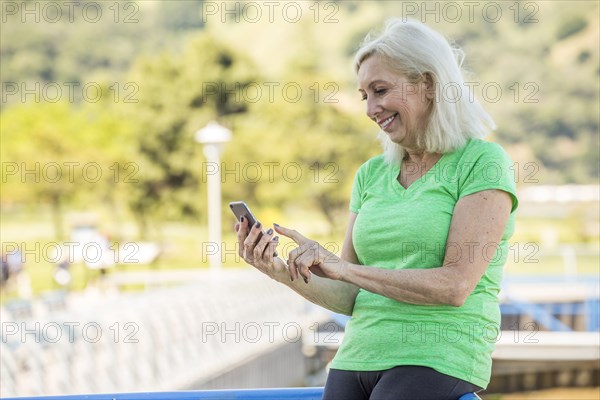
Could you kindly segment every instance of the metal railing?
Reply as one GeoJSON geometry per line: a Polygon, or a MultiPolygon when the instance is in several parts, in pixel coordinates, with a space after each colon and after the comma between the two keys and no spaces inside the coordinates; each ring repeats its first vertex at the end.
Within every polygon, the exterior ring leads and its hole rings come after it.
{"type": "Polygon", "coordinates": [[[583,331],[596,332],[600,331],[600,286],[596,275],[581,275],[567,279],[562,276],[550,275],[544,276],[514,276],[504,279],[502,292],[504,299],[501,305],[501,313],[508,320],[518,319],[522,316],[529,318],[542,329],[557,332],[583,331]]]}
{"type": "Polygon", "coordinates": [[[226,390],[155,392],[151,392],[108,394],[73,395],[61,396],[20,397],[6,400],[76,400],[147,400],[238,400],[322,400],[323,388],[317,387],[315,388],[288,388],[266,389],[248,389],[226,390]]]}
{"type": "MultiPolygon", "coordinates": [[[[105,394],[59,396],[32,397],[6,398],[5,400],[82,400],[183,400],[299,400],[321,400],[323,395],[323,387],[312,387],[310,388],[292,388],[258,389],[222,390],[194,391],[161,392],[139,393],[105,394]]],[[[473,400],[480,399],[475,393],[467,393],[456,400],[473,400]]]]}

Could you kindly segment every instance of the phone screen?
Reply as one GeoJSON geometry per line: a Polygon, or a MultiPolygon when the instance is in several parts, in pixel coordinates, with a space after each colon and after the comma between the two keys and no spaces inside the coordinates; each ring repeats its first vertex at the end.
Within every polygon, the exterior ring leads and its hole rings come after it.
{"type": "MultiPolygon", "coordinates": [[[[248,207],[243,201],[238,201],[236,202],[231,202],[229,205],[232,211],[235,215],[239,222],[242,216],[248,220],[248,226],[250,230],[257,221],[248,207]]],[[[262,235],[262,232],[257,239],[257,242],[262,235]]]]}
{"type": "MultiPolygon", "coordinates": [[[[248,220],[248,226],[250,230],[257,220],[252,213],[247,205],[242,201],[238,201],[236,202],[231,202],[229,205],[231,209],[236,216],[237,220],[241,222],[240,220],[242,216],[248,220]]],[[[260,240],[263,234],[262,228],[256,240],[256,241],[260,240]]],[[[278,256],[278,253],[276,250],[273,254],[274,258],[278,256]]]]}

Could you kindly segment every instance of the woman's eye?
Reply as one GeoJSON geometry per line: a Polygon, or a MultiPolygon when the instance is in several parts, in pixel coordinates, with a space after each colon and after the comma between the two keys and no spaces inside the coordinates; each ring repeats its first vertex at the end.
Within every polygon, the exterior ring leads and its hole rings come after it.
{"type": "MultiPolygon", "coordinates": [[[[385,95],[388,89],[386,88],[379,88],[373,90],[373,94],[379,96],[385,95]]],[[[366,95],[368,94],[363,94],[361,98],[362,101],[366,101],[368,96],[366,95]]]]}

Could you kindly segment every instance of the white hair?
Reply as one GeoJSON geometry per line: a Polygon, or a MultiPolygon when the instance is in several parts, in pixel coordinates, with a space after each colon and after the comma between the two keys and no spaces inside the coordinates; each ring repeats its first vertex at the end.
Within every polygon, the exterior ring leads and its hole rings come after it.
{"type": "MultiPolygon", "coordinates": [[[[432,153],[444,153],[451,152],[465,145],[469,138],[482,138],[496,128],[494,121],[475,98],[470,87],[465,84],[462,66],[464,59],[464,52],[459,48],[451,45],[444,36],[422,23],[414,20],[393,19],[388,20],[383,31],[377,35],[369,34],[355,54],[354,67],[357,74],[362,63],[370,56],[377,55],[394,71],[405,76],[413,83],[421,82],[429,77],[432,81],[434,90],[434,100],[424,136],[417,138],[417,144],[422,150],[432,153]]],[[[380,132],[379,138],[383,146],[385,160],[390,163],[401,163],[406,149],[392,141],[384,132],[380,132]]]]}

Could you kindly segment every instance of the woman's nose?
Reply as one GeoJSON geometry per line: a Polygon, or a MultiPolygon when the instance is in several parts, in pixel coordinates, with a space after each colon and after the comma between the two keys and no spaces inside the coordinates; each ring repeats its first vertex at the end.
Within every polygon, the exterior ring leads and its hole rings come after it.
{"type": "Polygon", "coordinates": [[[367,116],[371,119],[376,120],[377,115],[382,111],[382,108],[380,104],[374,99],[367,99],[366,101],[367,105],[366,112],[367,116]]]}

